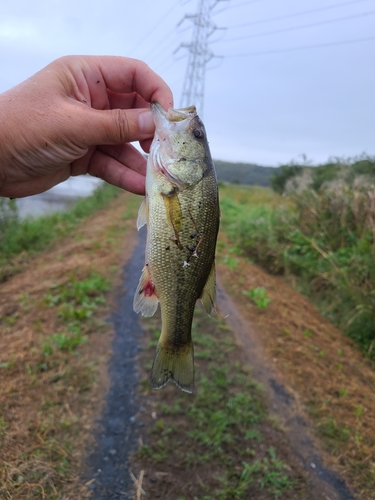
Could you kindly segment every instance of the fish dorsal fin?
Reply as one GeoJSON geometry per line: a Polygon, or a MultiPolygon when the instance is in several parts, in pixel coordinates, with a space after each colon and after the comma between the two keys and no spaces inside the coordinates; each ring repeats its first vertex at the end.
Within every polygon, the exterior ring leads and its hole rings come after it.
{"type": "Polygon", "coordinates": [[[133,308],[136,313],[141,312],[143,316],[148,317],[153,316],[156,311],[158,306],[159,300],[155,292],[155,287],[151,279],[147,264],[142,271],[142,272],[137,289],[135,293],[133,304],[133,308]]]}
{"type": "Polygon", "coordinates": [[[203,290],[202,294],[200,298],[209,316],[211,316],[213,310],[215,312],[216,304],[216,278],[215,261],[214,261],[208,278],[203,290]]]}
{"type": "Polygon", "coordinates": [[[137,223],[137,230],[141,229],[146,223],[147,225],[148,217],[148,201],[146,196],[145,196],[140,207],[138,212],[137,223]]]}

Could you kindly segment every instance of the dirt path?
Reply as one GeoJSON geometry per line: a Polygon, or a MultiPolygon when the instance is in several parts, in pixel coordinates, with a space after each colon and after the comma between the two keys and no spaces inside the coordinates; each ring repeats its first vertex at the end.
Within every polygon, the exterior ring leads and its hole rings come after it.
{"type": "Polygon", "coordinates": [[[94,480],[88,488],[93,492],[91,497],[95,500],[113,500],[133,497],[133,482],[130,475],[129,464],[129,456],[136,448],[137,444],[136,425],[136,415],[139,410],[136,400],[137,387],[139,380],[137,359],[140,347],[140,338],[143,332],[139,322],[139,317],[133,312],[133,297],[144,263],[144,232],[143,230],[133,254],[123,271],[125,292],[119,296],[116,310],[109,319],[115,329],[115,335],[112,346],[113,354],[109,362],[108,370],[110,381],[110,387],[106,399],[105,408],[98,423],[99,427],[96,434],[96,445],[90,458],[86,481],[94,480]]]}

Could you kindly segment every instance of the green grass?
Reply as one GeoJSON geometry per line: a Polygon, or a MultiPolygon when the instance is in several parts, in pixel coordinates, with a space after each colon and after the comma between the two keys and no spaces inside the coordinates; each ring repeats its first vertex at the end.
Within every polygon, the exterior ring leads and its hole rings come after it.
{"type": "MultiPolygon", "coordinates": [[[[169,385],[161,391],[149,393],[150,389],[148,378],[141,381],[141,391],[156,399],[155,404],[157,419],[148,426],[148,440],[136,453],[138,460],[159,464],[157,470],[171,470],[172,464],[177,464],[187,470],[192,478],[198,472],[204,483],[211,481],[211,487],[200,486],[200,494],[193,498],[218,500],[246,499],[262,490],[267,491],[271,498],[281,498],[283,493],[293,488],[295,481],[290,472],[290,468],[279,456],[280,450],[275,449],[264,432],[267,419],[267,414],[261,391],[249,374],[249,370],[238,362],[238,354],[234,353],[237,348],[230,331],[222,320],[206,318],[205,314],[198,308],[193,323],[193,335],[195,350],[196,387],[192,397],[169,385]],[[216,486],[212,486],[212,481],[206,474],[213,476],[216,486]]],[[[152,358],[154,351],[154,340],[161,332],[153,326],[158,321],[152,318],[143,321],[151,335],[147,347],[147,358],[152,358]]],[[[184,492],[176,490],[176,494],[184,492]]]]}
{"type": "Polygon", "coordinates": [[[108,184],[103,184],[89,197],[79,200],[74,207],[70,210],[62,212],[57,212],[50,215],[22,220],[18,218],[16,210],[14,206],[0,208],[0,265],[3,269],[0,273],[0,281],[7,279],[7,277],[17,271],[17,266],[12,264],[12,259],[23,252],[32,253],[38,252],[44,249],[55,239],[67,234],[73,229],[85,218],[95,211],[104,207],[115,197],[122,191],[108,184]]]}
{"type": "Polygon", "coordinates": [[[44,302],[47,307],[56,308],[57,315],[61,318],[63,325],[60,331],[43,340],[41,347],[41,351],[44,357],[48,357],[57,351],[64,351],[73,352],[78,346],[87,341],[87,336],[83,333],[87,328],[87,322],[98,308],[106,303],[104,293],[110,289],[110,282],[100,274],[94,272],[84,279],[78,280],[76,276],[72,275],[69,282],[60,286],[52,285],[49,292],[44,295],[44,302]]]}
{"type": "Polygon", "coordinates": [[[242,293],[256,304],[259,309],[266,309],[271,301],[271,300],[268,296],[266,291],[264,287],[256,287],[258,288],[251,289],[247,291],[243,291],[242,293]]]}
{"type": "Polygon", "coordinates": [[[57,306],[59,316],[65,321],[71,323],[82,321],[91,317],[93,313],[97,310],[99,306],[105,303],[103,293],[109,290],[109,280],[97,273],[93,273],[87,278],[80,281],[73,277],[71,282],[65,285],[58,286],[52,285],[49,292],[45,294],[44,299],[46,303],[49,307],[57,306]]]}

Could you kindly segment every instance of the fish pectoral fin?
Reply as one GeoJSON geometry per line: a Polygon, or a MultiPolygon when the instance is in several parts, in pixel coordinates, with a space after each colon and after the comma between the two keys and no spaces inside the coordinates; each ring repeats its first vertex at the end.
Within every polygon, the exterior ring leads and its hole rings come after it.
{"type": "Polygon", "coordinates": [[[170,194],[166,194],[162,193],[164,203],[166,211],[167,220],[173,229],[175,234],[180,232],[182,228],[182,211],[179,199],[178,194],[174,192],[174,193],[170,194]]]}
{"type": "Polygon", "coordinates": [[[193,393],[194,378],[193,342],[180,348],[173,350],[163,347],[162,343],[159,340],[152,368],[150,379],[153,388],[157,389],[161,388],[171,380],[182,390],[189,393],[193,393]]]}
{"type": "Polygon", "coordinates": [[[149,271],[147,265],[143,268],[142,272],[137,289],[135,293],[133,304],[133,308],[136,313],[141,312],[143,316],[148,317],[153,316],[156,311],[158,306],[159,300],[155,292],[155,287],[151,279],[149,271]]]}
{"type": "Polygon", "coordinates": [[[215,263],[214,261],[208,278],[203,290],[202,294],[200,298],[209,316],[211,316],[212,312],[216,310],[216,276],[215,263]]]}
{"type": "Polygon", "coordinates": [[[137,223],[137,230],[140,230],[146,223],[147,225],[148,217],[148,201],[146,196],[145,196],[140,207],[138,212],[137,223]]]}

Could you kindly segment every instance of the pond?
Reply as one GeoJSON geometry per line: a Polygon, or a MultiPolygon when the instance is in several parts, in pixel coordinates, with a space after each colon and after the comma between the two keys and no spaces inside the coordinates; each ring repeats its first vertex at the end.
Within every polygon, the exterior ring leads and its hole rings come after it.
{"type": "Polygon", "coordinates": [[[53,212],[66,210],[73,206],[78,199],[89,196],[103,181],[97,178],[87,175],[70,178],[66,181],[58,185],[43,193],[29,197],[21,198],[16,201],[20,217],[22,218],[31,217],[35,217],[53,212]]]}

